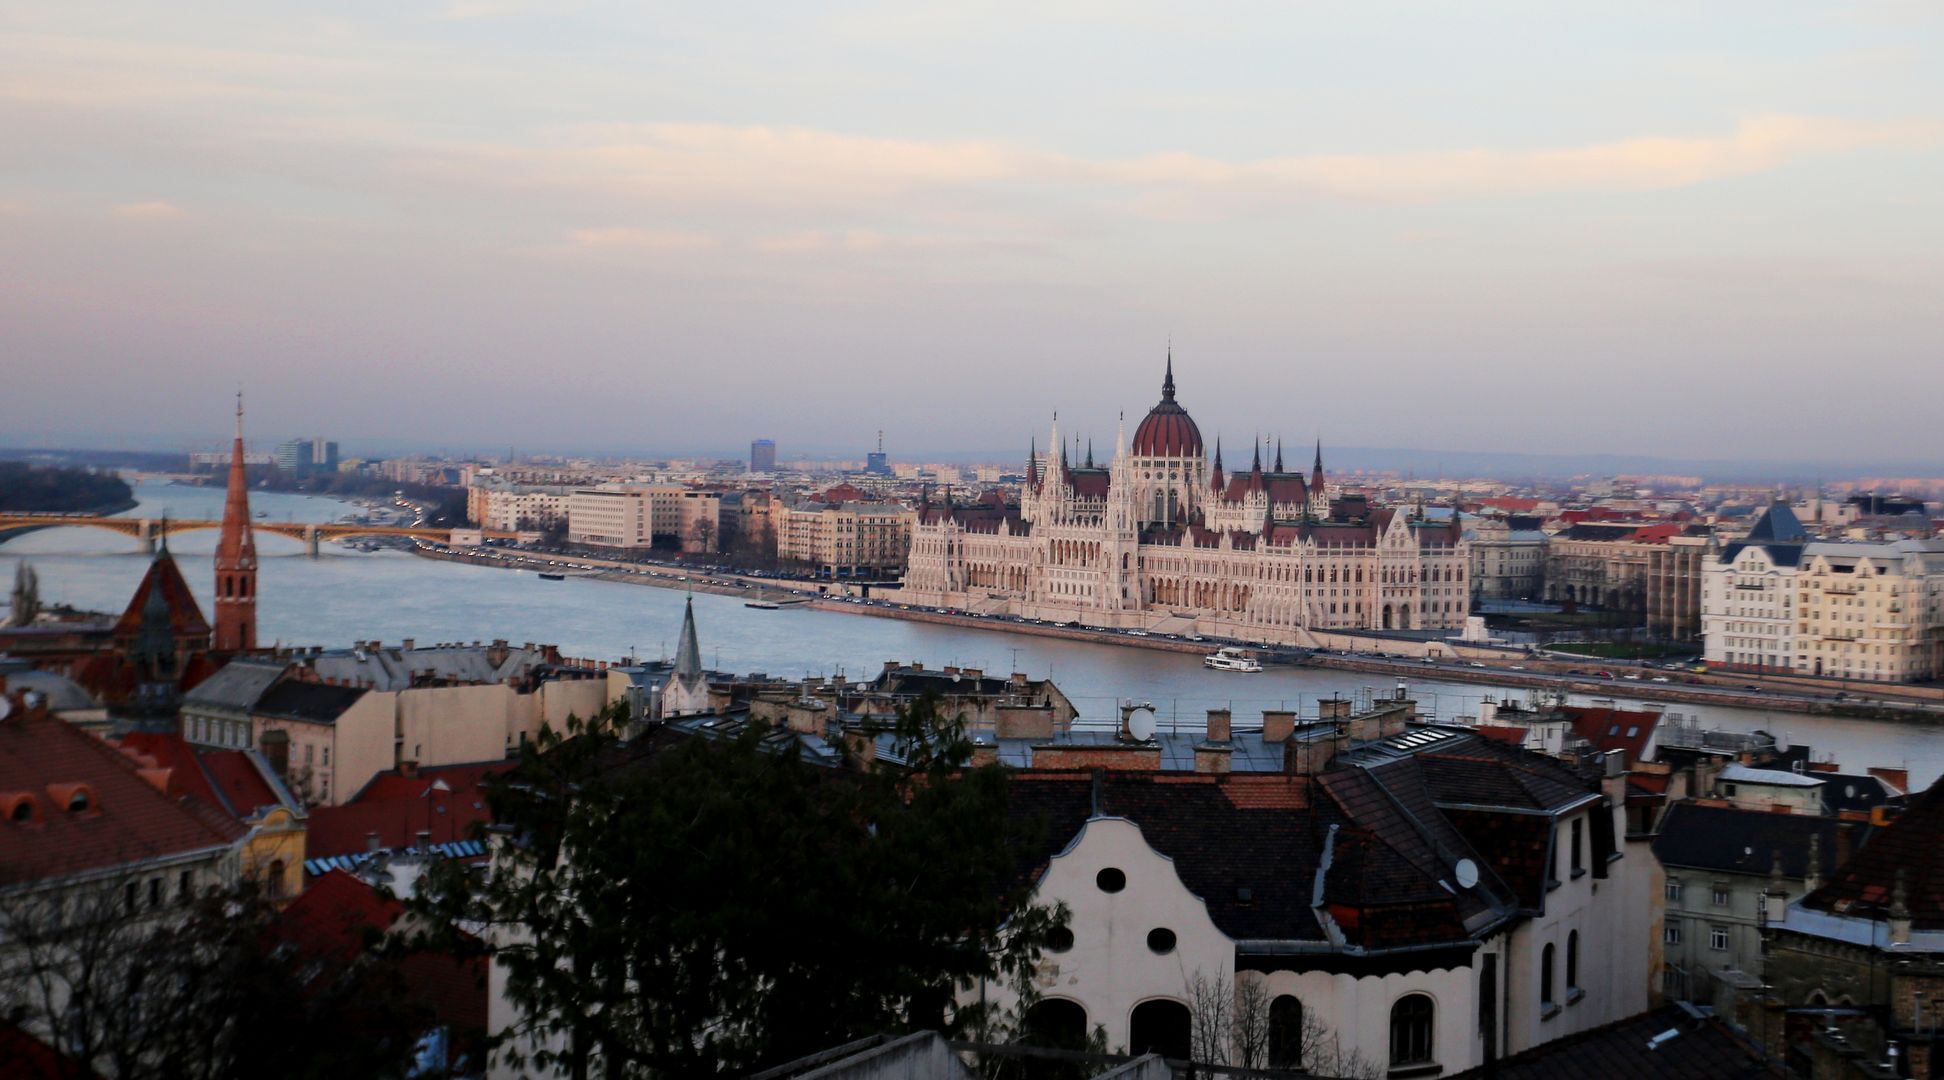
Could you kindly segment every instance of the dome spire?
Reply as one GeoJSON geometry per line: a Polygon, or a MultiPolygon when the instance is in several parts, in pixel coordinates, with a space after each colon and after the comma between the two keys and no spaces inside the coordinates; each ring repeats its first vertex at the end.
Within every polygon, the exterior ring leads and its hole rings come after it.
{"type": "Polygon", "coordinates": [[[1163,400],[1170,401],[1174,400],[1175,394],[1175,384],[1172,372],[1172,350],[1170,341],[1167,354],[1166,367],[1162,389],[1163,400]]]}

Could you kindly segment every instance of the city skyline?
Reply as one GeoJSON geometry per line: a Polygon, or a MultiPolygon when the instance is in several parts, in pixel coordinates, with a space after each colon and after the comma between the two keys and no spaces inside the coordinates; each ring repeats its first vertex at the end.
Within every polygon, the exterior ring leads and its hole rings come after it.
{"type": "MultiPolygon", "coordinates": [[[[1155,7],[968,13],[950,7],[638,13],[599,5],[471,2],[304,13],[282,5],[141,12],[104,4],[24,4],[0,21],[0,114],[18,134],[0,154],[0,256],[11,269],[0,303],[16,371],[0,417],[13,442],[68,442],[103,431],[155,441],[208,440],[207,386],[248,385],[263,431],[463,446],[731,448],[760,432],[809,450],[868,444],[871,430],[924,454],[1008,453],[1052,411],[1110,398],[1137,411],[1171,340],[1198,415],[1238,440],[1258,430],[1346,445],[1377,414],[1394,445],[1488,452],[1632,453],[1645,445],[1672,459],[1922,461],[1944,448],[1931,423],[1944,279],[1944,76],[1936,63],[1944,15],[1922,4],[1760,6],[1730,16],[1669,8],[1629,12],[1597,26],[1548,9],[1249,9],[1218,20],[1155,7]],[[1840,436],[1803,453],[1803,423],[1840,436]]],[[[1078,425],[1107,438],[1115,413],[1098,408],[1078,425]]]]}

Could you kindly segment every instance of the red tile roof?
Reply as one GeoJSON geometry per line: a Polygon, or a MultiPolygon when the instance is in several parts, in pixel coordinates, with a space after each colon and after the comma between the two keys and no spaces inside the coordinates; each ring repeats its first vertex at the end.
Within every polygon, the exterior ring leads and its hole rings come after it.
{"type": "Polygon", "coordinates": [[[0,887],[100,869],[138,860],[179,855],[232,845],[249,830],[205,801],[185,794],[166,795],[141,775],[133,756],[49,716],[44,709],[27,710],[16,701],[10,716],[0,722],[0,812],[0,887]],[[69,800],[84,790],[89,798],[86,811],[69,811],[69,800]],[[32,800],[32,821],[13,820],[20,806],[32,800]]]}
{"type": "Polygon", "coordinates": [[[367,851],[369,834],[377,833],[381,849],[412,847],[421,831],[428,832],[434,844],[470,838],[474,824],[490,823],[491,815],[481,786],[486,777],[511,769],[514,763],[503,761],[417,770],[411,777],[395,771],[378,774],[347,805],[315,808],[310,813],[306,845],[307,858],[321,858],[367,851]]]}
{"type": "Polygon", "coordinates": [[[115,625],[114,634],[117,640],[131,639],[141,631],[144,606],[151,591],[160,588],[169,612],[171,632],[178,638],[198,637],[207,642],[210,628],[172,556],[165,551],[156,555],[138,586],[129,604],[115,625]]]}
{"type": "MultiPolygon", "coordinates": [[[[310,957],[346,964],[363,953],[370,939],[388,929],[404,912],[404,905],[348,873],[334,870],[319,877],[280,914],[279,934],[310,957]]],[[[423,951],[405,956],[399,966],[411,1002],[428,1007],[440,1022],[462,1032],[483,1033],[487,1022],[486,963],[483,957],[463,958],[423,951]]]]}
{"type": "Polygon", "coordinates": [[[1644,760],[1646,748],[1660,722],[1661,714],[1648,711],[1564,705],[1560,709],[1569,719],[1576,734],[1590,742],[1601,751],[1624,750],[1629,765],[1644,760]]]}
{"type": "Polygon", "coordinates": [[[170,793],[191,795],[238,818],[248,818],[259,808],[281,802],[278,795],[243,751],[209,749],[192,746],[179,733],[131,732],[119,738],[119,744],[155,760],[157,765],[171,770],[170,793]]]}

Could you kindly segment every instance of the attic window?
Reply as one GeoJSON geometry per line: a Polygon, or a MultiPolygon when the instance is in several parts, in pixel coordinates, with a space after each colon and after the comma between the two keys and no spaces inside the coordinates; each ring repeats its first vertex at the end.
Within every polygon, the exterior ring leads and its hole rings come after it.
{"type": "Polygon", "coordinates": [[[86,812],[90,807],[90,797],[86,788],[77,788],[68,799],[67,810],[72,813],[86,812]]]}
{"type": "Polygon", "coordinates": [[[37,801],[31,794],[19,793],[0,799],[7,806],[6,815],[8,821],[19,824],[33,823],[37,817],[37,801]]]}
{"type": "Polygon", "coordinates": [[[1150,950],[1159,955],[1165,955],[1174,951],[1177,944],[1177,935],[1172,930],[1165,928],[1154,928],[1147,936],[1147,943],[1150,950]]]}
{"type": "Polygon", "coordinates": [[[1125,873],[1117,868],[1110,867],[1100,870],[1096,877],[1096,884],[1103,892],[1112,893],[1118,893],[1126,887],[1127,881],[1125,873]]]}

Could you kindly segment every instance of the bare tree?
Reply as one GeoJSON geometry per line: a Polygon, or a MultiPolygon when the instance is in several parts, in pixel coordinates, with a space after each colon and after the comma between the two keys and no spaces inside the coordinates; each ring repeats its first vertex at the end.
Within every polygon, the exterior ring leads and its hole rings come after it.
{"type": "Polygon", "coordinates": [[[284,1076],[399,1075],[424,1017],[399,1003],[393,968],[377,963],[324,964],[274,947],[275,910],[252,884],[193,895],[161,874],[119,873],[72,886],[7,895],[0,905],[0,1019],[17,1025],[93,1073],[121,1080],[210,1080],[258,1072],[275,1062],[284,1076]]]}
{"type": "Polygon", "coordinates": [[[1296,1009],[1279,1017],[1266,979],[1260,973],[1246,972],[1231,976],[1220,967],[1212,977],[1199,969],[1184,978],[1184,990],[1191,1012],[1191,1052],[1196,1063],[1246,1068],[1299,1070],[1317,1077],[1339,1077],[1348,1080],[1374,1080],[1385,1071],[1356,1047],[1345,1049],[1339,1036],[1312,1010],[1296,1003],[1296,1009]]]}

